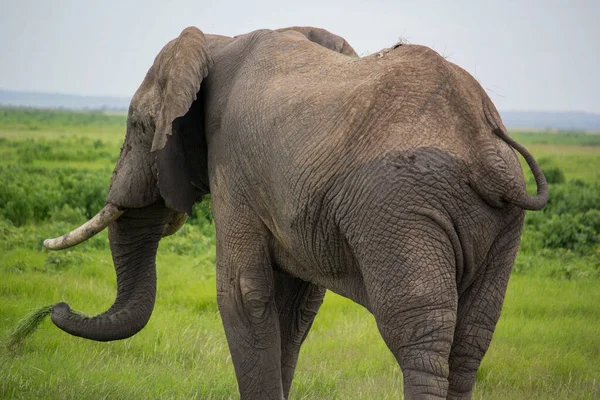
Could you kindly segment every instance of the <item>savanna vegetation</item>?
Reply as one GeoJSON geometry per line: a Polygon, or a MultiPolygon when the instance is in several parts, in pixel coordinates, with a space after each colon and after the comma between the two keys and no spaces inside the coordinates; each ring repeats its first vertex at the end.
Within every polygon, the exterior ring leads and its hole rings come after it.
{"type": "MultiPolygon", "coordinates": [[[[117,342],[97,343],[70,336],[46,321],[32,337],[17,346],[6,347],[9,332],[30,309],[63,301],[90,314],[104,311],[115,300],[115,278],[105,232],[76,248],[56,253],[42,249],[42,239],[60,235],[86,220],[101,209],[125,130],[125,115],[18,109],[0,109],[0,338],[0,397],[14,399],[105,399],[191,398],[218,399],[237,398],[236,382],[216,304],[215,285],[215,238],[208,202],[195,206],[195,214],[178,234],[162,240],[157,261],[158,293],[155,310],[147,327],[132,338],[117,342]]],[[[521,247],[514,267],[503,312],[490,349],[479,372],[474,397],[480,399],[600,399],[600,149],[600,136],[580,133],[519,133],[512,134],[538,158],[550,183],[550,204],[541,212],[527,214],[521,247]]],[[[373,318],[362,307],[329,292],[301,353],[291,399],[389,399],[402,397],[402,376],[398,366],[378,334],[373,318]]]]}

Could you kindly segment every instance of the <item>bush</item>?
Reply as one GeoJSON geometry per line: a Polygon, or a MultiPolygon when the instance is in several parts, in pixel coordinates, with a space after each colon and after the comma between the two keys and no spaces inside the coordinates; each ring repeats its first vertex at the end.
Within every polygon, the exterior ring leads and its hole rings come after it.
{"type": "Polygon", "coordinates": [[[3,217],[11,221],[15,226],[20,226],[32,220],[34,215],[31,200],[27,198],[24,190],[13,187],[4,188],[6,189],[7,199],[5,200],[0,197],[0,201],[3,203],[2,216],[3,217]]]}
{"type": "Polygon", "coordinates": [[[592,184],[577,180],[572,180],[565,184],[550,186],[550,193],[548,204],[543,211],[544,214],[571,214],[584,213],[593,209],[600,209],[600,184],[592,184]]]}
{"type": "Polygon", "coordinates": [[[578,254],[585,254],[594,252],[600,245],[600,185],[587,183],[582,181],[574,180],[567,183],[549,185],[549,199],[548,204],[541,212],[527,213],[521,247],[523,251],[531,251],[542,248],[551,249],[565,249],[573,251],[578,254]]]}
{"type": "Polygon", "coordinates": [[[55,222],[63,222],[74,225],[80,225],[84,223],[87,219],[84,210],[80,208],[73,208],[67,204],[63,204],[62,208],[55,208],[51,214],[50,221],[55,222]]]}
{"type": "Polygon", "coordinates": [[[69,218],[78,219],[72,214],[78,208],[87,220],[97,213],[104,205],[110,177],[110,171],[80,170],[69,168],[61,168],[50,170],[38,167],[14,165],[0,166],[0,216],[9,220],[16,226],[48,220],[52,214],[62,209],[65,205],[72,209],[63,211],[71,214],[69,218]]]}
{"type": "Polygon", "coordinates": [[[549,166],[542,166],[542,170],[546,178],[548,184],[559,184],[565,182],[565,177],[564,173],[562,169],[555,166],[549,166]]]}
{"type": "MultiPolygon", "coordinates": [[[[554,164],[554,159],[546,157],[543,157],[538,160],[538,164],[547,180],[548,184],[558,184],[565,183],[566,179],[563,170],[554,164]]],[[[529,183],[534,183],[535,181],[532,176],[529,181],[529,183]]]]}
{"type": "Polygon", "coordinates": [[[66,161],[91,162],[103,159],[110,160],[112,164],[118,159],[118,152],[107,150],[105,144],[100,140],[95,140],[85,137],[71,137],[58,140],[48,140],[43,138],[37,139],[28,139],[20,141],[15,141],[9,144],[15,149],[19,162],[26,164],[30,164],[36,161],[66,161]]]}
{"type": "Polygon", "coordinates": [[[583,214],[574,214],[554,215],[540,226],[540,234],[542,238],[542,244],[545,248],[554,249],[565,249],[572,250],[578,253],[585,253],[593,249],[600,244],[600,210],[591,210],[583,214]]]}
{"type": "Polygon", "coordinates": [[[180,231],[173,235],[163,239],[161,242],[161,248],[166,249],[171,252],[181,255],[191,255],[198,256],[206,253],[207,251],[215,246],[215,238],[214,229],[208,224],[203,227],[201,226],[190,224],[185,224],[180,231]]]}
{"type": "Polygon", "coordinates": [[[192,216],[188,219],[187,223],[194,225],[202,226],[208,224],[212,224],[213,221],[212,216],[212,211],[210,199],[210,195],[208,195],[200,202],[194,204],[192,211],[192,216]]]}

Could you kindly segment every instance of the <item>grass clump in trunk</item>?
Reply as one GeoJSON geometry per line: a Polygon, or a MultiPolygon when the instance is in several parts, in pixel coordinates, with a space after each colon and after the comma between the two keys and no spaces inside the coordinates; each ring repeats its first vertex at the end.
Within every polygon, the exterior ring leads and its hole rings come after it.
{"type": "Polygon", "coordinates": [[[54,305],[50,305],[48,306],[44,306],[33,310],[19,321],[16,327],[9,334],[7,342],[7,346],[9,350],[16,350],[21,343],[37,329],[46,316],[51,313],[54,305]]]}

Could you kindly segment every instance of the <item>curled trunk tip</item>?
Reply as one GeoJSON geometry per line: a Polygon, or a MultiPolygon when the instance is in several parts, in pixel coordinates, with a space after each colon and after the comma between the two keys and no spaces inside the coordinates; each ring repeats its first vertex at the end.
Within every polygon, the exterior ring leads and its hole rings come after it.
{"type": "Polygon", "coordinates": [[[97,341],[109,341],[125,339],[134,335],[144,328],[150,317],[152,309],[148,312],[144,312],[142,318],[125,318],[117,314],[124,314],[123,310],[116,312],[110,311],[95,317],[88,316],[76,310],[71,309],[69,305],[64,302],[60,302],[52,307],[51,320],[57,327],[71,335],[97,341]],[[106,319],[110,320],[122,318],[122,323],[117,326],[106,327],[106,319]]]}

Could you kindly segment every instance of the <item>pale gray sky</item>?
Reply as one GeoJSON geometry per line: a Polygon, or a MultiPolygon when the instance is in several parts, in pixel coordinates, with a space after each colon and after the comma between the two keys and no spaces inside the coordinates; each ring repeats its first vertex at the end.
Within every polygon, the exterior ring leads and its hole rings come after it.
{"type": "Polygon", "coordinates": [[[478,79],[501,110],[583,111],[600,113],[600,1],[514,0],[495,1],[481,0],[398,1],[310,0],[288,2],[272,0],[252,1],[220,1],[204,0],[172,1],[141,1],[113,0],[95,1],[1,0],[0,10],[0,88],[16,90],[43,91],[89,95],[132,96],[158,52],[166,42],[177,36],[184,27],[194,25],[207,33],[234,35],[262,28],[276,28],[294,25],[309,25],[325,28],[346,38],[359,54],[365,55],[390,46],[402,36],[412,43],[427,45],[470,72],[478,79]]]}

